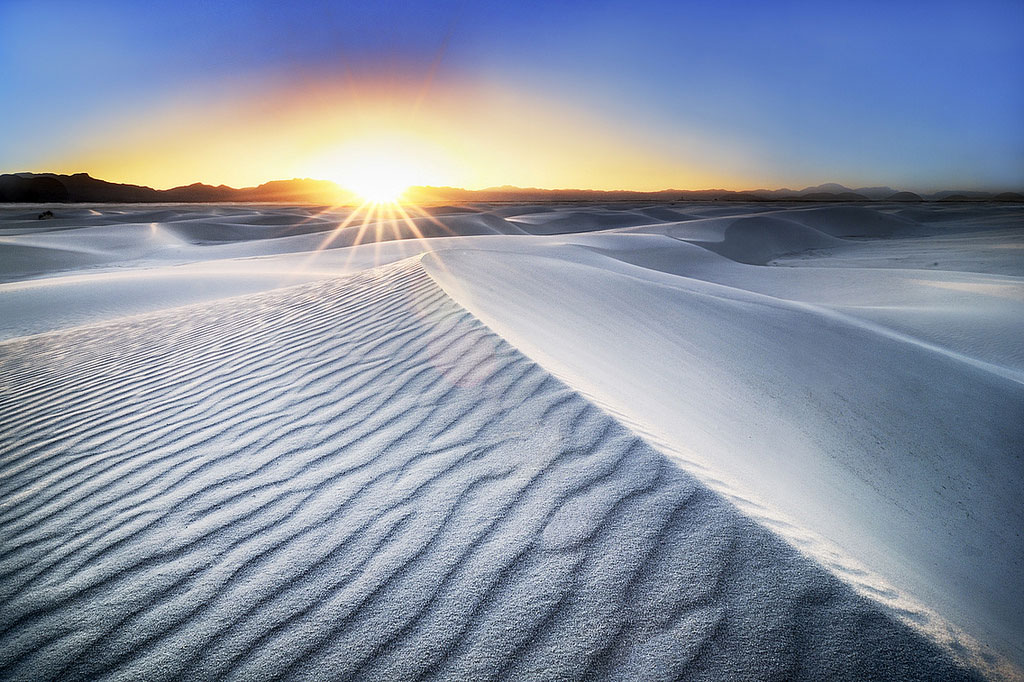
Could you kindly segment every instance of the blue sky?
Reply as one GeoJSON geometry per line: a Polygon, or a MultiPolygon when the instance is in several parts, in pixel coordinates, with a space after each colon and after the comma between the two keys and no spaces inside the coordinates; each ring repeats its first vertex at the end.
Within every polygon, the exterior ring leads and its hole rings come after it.
{"type": "Polygon", "coordinates": [[[0,170],[41,169],[39,163],[59,163],[63,150],[100,135],[99,128],[179,99],[195,108],[193,93],[238,84],[333,78],[395,78],[421,82],[435,64],[437,81],[487,83],[587,112],[611,136],[618,132],[666,158],[690,156],[691,164],[705,163],[745,184],[771,187],[833,180],[853,185],[884,184],[923,190],[951,187],[1024,188],[1024,2],[929,3],[686,2],[245,2],[64,2],[0,0],[0,131],[0,170]]]}

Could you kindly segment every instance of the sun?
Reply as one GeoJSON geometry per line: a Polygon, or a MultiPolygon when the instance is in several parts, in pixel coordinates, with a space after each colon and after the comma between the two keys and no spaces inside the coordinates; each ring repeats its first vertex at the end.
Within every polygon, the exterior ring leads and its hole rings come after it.
{"type": "Polygon", "coordinates": [[[365,201],[375,203],[398,203],[410,186],[409,175],[409,168],[399,160],[382,156],[376,156],[356,161],[347,170],[348,179],[342,182],[365,201]]]}
{"type": "Polygon", "coordinates": [[[405,130],[398,125],[378,130],[352,131],[350,137],[325,143],[309,156],[303,164],[302,173],[310,177],[331,180],[341,188],[356,195],[361,202],[369,204],[389,204],[406,203],[415,198],[416,192],[409,190],[421,186],[437,186],[449,184],[457,166],[452,160],[449,151],[423,131],[405,130]]]}
{"type": "Polygon", "coordinates": [[[377,204],[399,203],[412,184],[426,184],[432,176],[428,164],[429,156],[412,140],[393,135],[356,138],[325,148],[311,168],[314,177],[320,177],[331,180],[344,189],[355,193],[363,202],[377,204]]]}

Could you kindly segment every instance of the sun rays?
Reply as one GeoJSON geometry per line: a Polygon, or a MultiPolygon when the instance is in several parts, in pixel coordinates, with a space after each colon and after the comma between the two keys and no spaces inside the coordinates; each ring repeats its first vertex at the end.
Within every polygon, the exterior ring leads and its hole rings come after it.
{"type": "MultiPolygon", "coordinates": [[[[333,269],[341,274],[356,266],[356,256],[367,256],[365,249],[372,247],[372,262],[374,266],[395,260],[393,256],[381,257],[382,244],[409,240],[411,246],[402,258],[432,251],[431,240],[438,237],[457,236],[453,230],[424,207],[408,199],[372,200],[365,196],[363,201],[354,207],[332,228],[326,231],[324,237],[308,254],[298,269],[304,271],[309,270],[324,251],[337,249],[348,252],[339,266],[335,260],[333,269]],[[438,228],[424,231],[422,224],[427,223],[438,228]]],[[[314,212],[300,224],[304,224],[334,212],[342,211],[346,206],[340,204],[328,206],[314,212]]]]}
{"type": "Polygon", "coordinates": [[[322,220],[325,215],[338,214],[337,224],[327,231],[303,263],[303,269],[309,268],[321,253],[329,249],[342,249],[348,252],[343,261],[331,258],[332,267],[347,271],[358,259],[370,259],[374,266],[395,258],[395,252],[404,257],[432,250],[429,239],[457,235],[446,224],[414,200],[416,188],[444,175],[435,158],[437,151],[409,132],[397,127],[391,131],[380,130],[325,148],[317,160],[315,174],[329,178],[341,188],[345,196],[357,198],[357,204],[334,204],[310,215],[307,221],[322,220]],[[391,246],[385,259],[381,258],[382,244],[409,240],[409,249],[391,246]],[[374,244],[372,255],[365,249],[374,244]]]}

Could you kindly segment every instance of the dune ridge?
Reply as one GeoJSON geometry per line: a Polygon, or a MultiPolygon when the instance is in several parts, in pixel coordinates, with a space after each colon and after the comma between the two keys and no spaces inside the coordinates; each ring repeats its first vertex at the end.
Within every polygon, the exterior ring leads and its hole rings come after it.
{"type": "MultiPolygon", "coordinates": [[[[1011,595],[1021,595],[1018,489],[1022,476],[1014,445],[1021,439],[1021,369],[987,364],[823,307],[621,264],[572,246],[533,254],[449,250],[430,255],[424,263],[449,294],[538,363],[672,455],[699,478],[849,581],[949,644],[981,661],[1018,656],[1022,622],[1011,595]]],[[[1018,323],[1004,318],[1002,334],[1018,323]]]]}
{"type": "Polygon", "coordinates": [[[363,679],[674,679],[773,678],[972,679],[936,646],[776,538],[513,348],[449,298],[414,259],[359,274],[0,343],[0,674],[6,679],[191,679],[330,676],[363,679]]]}

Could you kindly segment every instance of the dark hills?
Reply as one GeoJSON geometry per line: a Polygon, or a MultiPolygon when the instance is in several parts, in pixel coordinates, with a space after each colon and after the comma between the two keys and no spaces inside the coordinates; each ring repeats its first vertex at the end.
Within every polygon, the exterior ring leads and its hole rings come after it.
{"type": "Polygon", "coordinates": [[[868,197],[858,193],[846,191],[840,192],[813,192],[799,195],[799,200],[804,201],[852,201],[856,202],[861,201],[871,201],[868,197]]]}
{"type": "Polygon", "coordinates": [[[899,202],[918,202],[923,201],[923,198],[919,195],[912,192],[902,191],[893,194],[886,199],[886,201],[899,202]]]}
{"type": "Polygon", "coordinates": [[[350,193],[345,192],[329,181],[302,179],[271,181],[255,187],[237,189],[223,185],[213,186],[199,183],[163,190],[138,185],[113,183],[94,178],[83,172],[71,175],[18,173],[0,175],[0,202],[26,202],[37,203],[60,202],[134,203],[251,202],[334,203],[354,199],[350,193]]]}
{"type": "MultiPolygon", "coordinates": [[[[132,203],[254,202],[265,203],[354,203],[358,198],[329,181],[305,179],[271,181],[255,187],[235,188],[224,185],[215,186],[199,183],[163,190],[137,185],[107,182],[82,173],[67,175],[48,173],[16,173],[0,175],[0,202],[52,203],[59,202],[132,203]]],[[[1024,194],[1015,192],[942,191],[924,196],[887,187],[871,187],[851,189],[832,182],[799,190],[784,189],[774,190],[761,189],[743,192],[720,189],[694,190],[669,189],[653,192],[622,190],[541,189],[506,186],[475,190],[450,187],[413,187],[405,194],[409,200],[421,203],[567,201],[781,201],[789,202],[948,201],[991,201],[1024,202],[1024,194]]]]}

